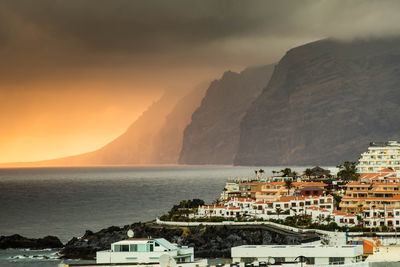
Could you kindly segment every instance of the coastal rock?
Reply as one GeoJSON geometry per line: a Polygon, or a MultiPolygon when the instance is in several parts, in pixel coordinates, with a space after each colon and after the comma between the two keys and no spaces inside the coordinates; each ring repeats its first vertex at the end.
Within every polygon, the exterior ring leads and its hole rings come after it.
{"type": "Polygon", "coordinates": [[[48,236],[41,238],[34,239],[21,236],[17,234],[9,236],[1,236],[0,239],[0,249],[17,248],[32,249],[36,250],[36,249],[59,248],[63,247],[63,245],[59,239],[57,237],[53,236],[48,236]]]}
{"type": "Polygon", "coordinates": [[[194,246],[196,257],[230,257],[230,247],[248,244],[298,244],[312,241],[319,240],[319,235],[312,233],[298,233],[275,228],[266,225],[250,226],[201,226],[185,227],[163,226],[151,223],[136,223],[122,227],[110,227],[95,233],[87,231],[83,237],[79,238],[74,238],[67,243],[65,247],[61,252],[64,258],[94,259],[96,251],[109,249],[111,243],[127,238],[126,233],[129,229],[133,229],[137,238],[157,237],[166,239],[179,245],[194,246]]]}
{"type": "Polygon", "coordinates": [[[239,73],[229,71],[225,72],[221,79],[213,81],[208,89],[204,98],[201,103],[200,107],[193,113],[191,123],[185,128],[182,149],[180,154],[179,163],[186,164],[232,164],[239,144],[240,128],[240,121],[251,104],[255,100],[262,90],[267,84],[271,76],[274,66],[272,65],[266,65],[267,66],[249,68],[239,73]]]}
{"type": "Polygon", "coordinates": [[[292,49],[281,59],[274,72],[268,85],[253,103],[242,120],[239,147],[234,163],[238,165],[304,165],[323,165],[334,166],[345,161],[356,161],[361,152],[365,151],[370,141],[400,140],[400,123],[397,115],[400,111],[400,37],[389,39],[374,39],[349,41],[323,40],[308,44],[292,49]]]}

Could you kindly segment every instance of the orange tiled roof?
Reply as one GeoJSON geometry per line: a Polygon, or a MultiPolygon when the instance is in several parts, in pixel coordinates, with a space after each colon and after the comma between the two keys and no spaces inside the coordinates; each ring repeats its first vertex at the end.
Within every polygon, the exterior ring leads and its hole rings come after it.
{"type": "Polygon", "coordinates": [[[400,200],[400,195],[394,195],[394,196],[389,198],[385,197],[357,197],[359,198],[353,197],[348,197],[346,196],[342,198],[342,202],[344,200],[353,200],[351,199],[358,200],[380,200],[385,201],[396,200],[400,200]]]}
{"type": "Polygon", "coordinates": [[[206,206],[202,206],[201,208],[206,209],[224,209],[225,207],[226,206],[216,205],[210,205],[206,206]]]}
{"type": "Polygon", "coordinates": [[[336,215],[339,215],[347,217],[357,217],[354,215],[349,213],[343,212],[336,210],[335,209],[332,213],[336,215]]]}
{"type": "Polygon", "coordinates": [[[394,170],[387,168],[385,168],[379,171],[380,172],[394,172],[394,170]]]}
{"type": "Polygon", "coordinates": [[[232,201],[243,202],[253,202],[254,200],[255,199],[247,198],[235,198],[231,199],[232,201]]]}
{"type": "Polygon", "coordinates": [[[330,211],[317,207],[313,206],[311,207],[307,207],[307,209],[314,210],[318,210],[324,212],[328,212],[330,211]]]}
{"type": "Polygon", "coordinates": [[[372,254],[374,249],[375,246],[376,248],[376,244],[372,241],[370,241],[365,239],[361,239],[359,240],[363,241],[363,252],[365,253],[372,254]]]}

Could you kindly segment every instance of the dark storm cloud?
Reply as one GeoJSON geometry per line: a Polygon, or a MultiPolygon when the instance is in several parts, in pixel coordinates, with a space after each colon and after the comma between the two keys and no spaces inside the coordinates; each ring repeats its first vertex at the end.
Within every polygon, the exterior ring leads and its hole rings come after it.
{"type": "Polygon", "coordinates": [[[248,61],[235,63],[251,64],[251,58],[260,54],[266,58],[283,52],[275,47],[287,41],[287,47],[299,40],[312,40],[331,36],[344,39],[399,34],[400,25],[397,12],[400,8],[400,1],[335,1],[331,0],[299,1],[231,1],[221,0],[183,1],[149,0],[138,1],[130,0],[30,0],[5,0],[0,5],[0,44],[3,60],[0,64],[0,71],[11,71],[17,65],[20,72],[32,70],[29,65],[37,66],[35,73],[42,68],[47,68],[51,71],[60,68],[79,68],[83,66],[115,63],[134,64],[136,59],[141,64],[155,64],[148,61],[162,54],[165,62],[193,61],[200,60],[214,62],[224,60],[240,61],[244,58],[238,54],[249,55],[248,61]],[[25,69],[20,63],[27,62],[25,69]]]}
{"type": "Polygon", "coordinates": [[[298,8],[296,2],[276,5],[267,2],[223,1],[110,1],[92,0],[88,1],[10,1],[6,10],[22,21],[36,27],[45,33],[55,38],[60,38],[68,42],[74,41],[92,49],[114,50],[124,49],[136,51],[166,49],[175,46],[201,44],[232,36],[251,35],[261,28],[273,31],[274,27],[279,31],[280,27],[275,23],[288,8],[298,8]]]}

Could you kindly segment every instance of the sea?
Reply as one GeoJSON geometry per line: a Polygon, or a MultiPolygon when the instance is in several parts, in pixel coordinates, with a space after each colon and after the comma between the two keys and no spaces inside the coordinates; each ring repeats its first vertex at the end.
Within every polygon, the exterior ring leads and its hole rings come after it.
{"type": "MultiPolygon", "coordinates": [[[[76,167],[54,168],[22,168],[0,169],[0,235],[6,235],[19,234],[26,237],[33,238],[55,235],[64,243],[68,242],[72,237],[81,237],[86,230],[97,231],[113,225],[118,226],[153,220],[165,213],[175,204],[183,200],[198,198],[210,203],[219,197],[227,179],[238,177],[254,177],[256,169],[263,168],[265,177],[271,175],[273,170],[279,171],[282,167],[187,166],[140,166],[130,167],[121,166],[117,167],[76,167]]],[[[33,266],[57,266],[61,261],[58,257],[58,250],[23,250],[9,249],[0,251],[0,266],[14,267],[33,266]]],[[[294,171],[301,172],[308,167],[291,167],[294,171]]]]}

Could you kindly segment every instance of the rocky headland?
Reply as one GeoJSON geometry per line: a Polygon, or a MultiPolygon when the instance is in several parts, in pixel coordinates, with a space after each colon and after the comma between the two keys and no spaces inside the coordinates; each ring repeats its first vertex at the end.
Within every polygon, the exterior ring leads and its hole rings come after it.
{"type": "Polygon", "coordinates": [[[57,237],[53,236],[48,236],[41,238],[34,239],[32,238],[27,238],[17,234],[9,236],[0,236],[0,249],[18,248],[37,250],[41,249],[54,248],[60,248],[64,247],[64,246],[61,241],[57,237]]]}
{"type": "Polygon", "coordinates": [[[94,259],[96,251],[109,249],[111,243],[127,238],[126,234],[129,229],[133,229],[135,233],[135,237],[141,238],[154,237],[164,238],[179,245],[194,246],[196,257],[205,257],[209,258],[218,257],[230,257],[230,247],[248,244],[297,244],[319,240],[321,238],[315,233],[298,233],[273,227],[269,225],[258,225],[236,226],[232,225],[210,226],[201,225],[188,227],[174,226],[163,226],[150,222],[148,223],[136,223],[122,227],[113,226],[94,233],[87,230],[83,237],[71,239],[60,252],[63,258],[76,259],[94,259]]]}

